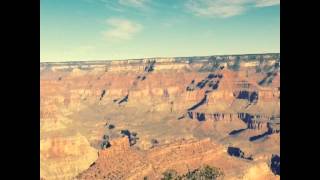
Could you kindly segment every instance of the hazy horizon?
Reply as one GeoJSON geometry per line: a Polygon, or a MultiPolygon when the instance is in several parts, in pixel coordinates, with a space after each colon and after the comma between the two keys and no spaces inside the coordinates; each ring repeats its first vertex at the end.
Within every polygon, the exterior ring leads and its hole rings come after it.
{"type": "Polygon", "coordinates": [[[95,61],[114,61],[131,60],[147,59],[158,58],[176,58],[193,57],[199,57],[216,56],[235,56],[252,55],[269,54],[280,54],[280,52],[266,52],[264,53],[254,53],[236,54],[225,54],[205,55],[201,55],[183,56],[176,56],[160,57],[162,56],[156,57],[150,57],[132,58],[114,59],[96,59],[78,60],[64,60],[58,61],[60,60],[46,61],[40,61],[40,63],[55,63],[72,62],[78,62],[95,61]]]}

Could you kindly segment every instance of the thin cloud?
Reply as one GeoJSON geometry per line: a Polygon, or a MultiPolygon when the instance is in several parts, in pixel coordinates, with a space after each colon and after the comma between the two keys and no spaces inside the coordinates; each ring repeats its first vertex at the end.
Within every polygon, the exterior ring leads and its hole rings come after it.
{"type": "Polygon", "coordinates": [[[269,6],[278,5],[280,2],[280,0],[188,0],[185,5],[188,11],[192,13],[197,16],[211,17],[220,18],[225,18],[234,16],[239,15],[245,12],[249,9],[253,7],[257,8],[260,7],[265,7],[269,6]]]}
{"type": "Polygon", "coordinates": [[[147,0],[119,0],[119,2],[118,0],[119,4],[127,6],[137,7],[142,8],[146,6],[146,4],[147,0]]]}
{"type": "Polygon", "coordinates": [[[125,19],[117,18],[109,18],[111,19],[107,19],[106,23],[110,26],[109,29],[103,32],[104,37],[108,40],[114,40],[119,41],[124,40],[128,40],[132,39],[135,35],[141,31],[143,27],[142,26],[141,24],[125,19]]]}
{"type": "Polygon", "coordinates": [[[259,7],[263,7],[272,6],[280,4],[280,0],[259,0],[256,2],[256,6],[259,7]]]}
{"type": "Polygon", "coordinates": [[[148,4],[150,0],[82,0],[89,3],[102,3],[108,8],[112,10],[119,11],[119,12],[124,11],[125,8],[133,8],[144,9],[148,9],[148,4]]]}

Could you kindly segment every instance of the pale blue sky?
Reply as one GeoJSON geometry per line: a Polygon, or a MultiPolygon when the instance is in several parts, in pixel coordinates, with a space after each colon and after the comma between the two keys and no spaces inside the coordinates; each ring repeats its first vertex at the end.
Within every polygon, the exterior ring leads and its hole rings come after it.
{"type": "Polygon", "coordinates": [[[147,57],[166,57],[235,54],[280,52],[280,11],[279,0],[41,0],[40,41],[40,58],[42,62],[49,61],[103,60],[140,58],[147,57]]]}

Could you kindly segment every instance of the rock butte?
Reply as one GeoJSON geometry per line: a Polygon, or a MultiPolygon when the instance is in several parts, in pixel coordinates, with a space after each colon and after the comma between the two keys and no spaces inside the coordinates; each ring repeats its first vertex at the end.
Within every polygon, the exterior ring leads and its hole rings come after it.
{"type": "Polygon", "coordinates": [[[41,106],[40,113],[40,130],[41,134],[40,145],[40,170],[42,179],[142,179],[146,176],[150,179],[160,179],[162,173],[168,169],[174,169],[181,174],[206,164],[221,168],[225,173],[224,179],[280,179],[280,175],[274,172],[271,161],[273,155],[280,155],[280,54],[218,56],[173,58],[153,58],[132,60],[48,63],[40,63],[41,106]],[[105,149],[100,146],[107,137],[111,145],[105,149]]]}

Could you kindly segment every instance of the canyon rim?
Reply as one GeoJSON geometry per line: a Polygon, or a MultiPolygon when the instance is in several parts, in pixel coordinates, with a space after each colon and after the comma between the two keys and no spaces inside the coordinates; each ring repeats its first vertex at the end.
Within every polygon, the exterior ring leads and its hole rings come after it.
{"type": "Polygon", "coordinates": [[[206,165],[217,168],[224,173],[217,179],[256,179],[267,180],[280,179],[280,54],[276,53],[262,54],[205,56],[166,58],[151,58],[110,61],[40,62],[40,177],[45,180],[76,179],[161,179],[166,171],[173,170],[180,174],[185,174],[206,165]]]}

